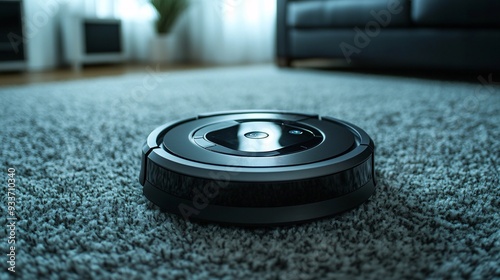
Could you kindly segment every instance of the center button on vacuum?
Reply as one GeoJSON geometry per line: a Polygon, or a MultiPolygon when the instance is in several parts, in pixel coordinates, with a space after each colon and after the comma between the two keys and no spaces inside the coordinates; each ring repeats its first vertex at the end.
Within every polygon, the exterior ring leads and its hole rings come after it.
{"type": "Polygon", "coordinates": [[[245,133],[244,136],[250,139],[261,139],[266,138],[270,135],[264,132],[258,131],[253,131],[251,132],[245,133]]]}

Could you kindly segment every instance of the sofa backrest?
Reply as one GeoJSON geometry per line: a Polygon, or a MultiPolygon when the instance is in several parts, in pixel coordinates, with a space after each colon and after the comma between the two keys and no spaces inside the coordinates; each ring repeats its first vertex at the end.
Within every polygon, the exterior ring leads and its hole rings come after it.
{"type": "Polygon", "coordinates": [[[412,11],[411,15],[413,23],[418,26],[441,27],[491,27],[500,26],[500,1],[496,0],[412,0],[412,11]]]}
{"type": "Polygon", "coordinates": [[[288,8],[287,25],[291,27],[304,28],[346,27],[351,27],[359,25],[364,25],[371,21],[375,21],[381,17],[380,21],[388,22],[385,26],[396,27],[408,26],[410,23],[410,0],[312,0],[308,1],[289,1],[288,8]]]}
{"type": "Polygon", "coordinates": [[[393,27],[413,26],[432,27],[500,27],[500,0],[308,0],[294,1],[288,0],[286,24],[291,27],[305,28],[348,27],[363,25],[373,20],[373,13],[383,13],[389,11],[391,6],[401,8],[401,13],[392,13],[388,26],[393,27]]]}

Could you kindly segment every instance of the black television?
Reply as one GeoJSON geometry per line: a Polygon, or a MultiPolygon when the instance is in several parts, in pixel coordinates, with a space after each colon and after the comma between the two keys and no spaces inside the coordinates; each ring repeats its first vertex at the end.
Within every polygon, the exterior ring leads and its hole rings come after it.
{"type": "Polygon", "coordinates": [[[92,54],[117,54],[122,53],[121,24],[119,20],[90,20],[86,19],[88,20],[84,20],[83,25],[85,48],[85,54],[89,55],[92,54]]]}

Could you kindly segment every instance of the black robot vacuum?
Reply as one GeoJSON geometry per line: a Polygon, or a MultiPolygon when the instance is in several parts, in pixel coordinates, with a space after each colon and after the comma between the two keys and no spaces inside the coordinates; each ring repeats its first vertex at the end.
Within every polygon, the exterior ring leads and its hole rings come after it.
{"type": "Polygon", "coordinates": [[[165,211],[180,215],[186,219],[194,219],[240,225],[276,225],[302,222],[336,214],[360,205],[374,193],[376,183],[374,175],[374,143],[366,133],[355,125],[337,119],[315,115],[274,111],[230,111],[199,115],[195,117],[171,122],[157,128],[148,137],[142,149],[142,164],[139,178],[145,197],[165,211]]]}

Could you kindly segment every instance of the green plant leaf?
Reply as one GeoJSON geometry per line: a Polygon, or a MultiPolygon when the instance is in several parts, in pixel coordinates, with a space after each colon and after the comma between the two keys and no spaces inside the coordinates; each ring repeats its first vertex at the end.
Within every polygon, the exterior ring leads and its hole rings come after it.
{"type": "Polygon", "coordinates": [[[150,0],[152,4],[157,11],[159,16],[158,20],[156,22],[156,29],[159,34],[165,34],[169,32],[174,25],[178,18],[187,7],[188,5],[188,0],[150,0]]]}

